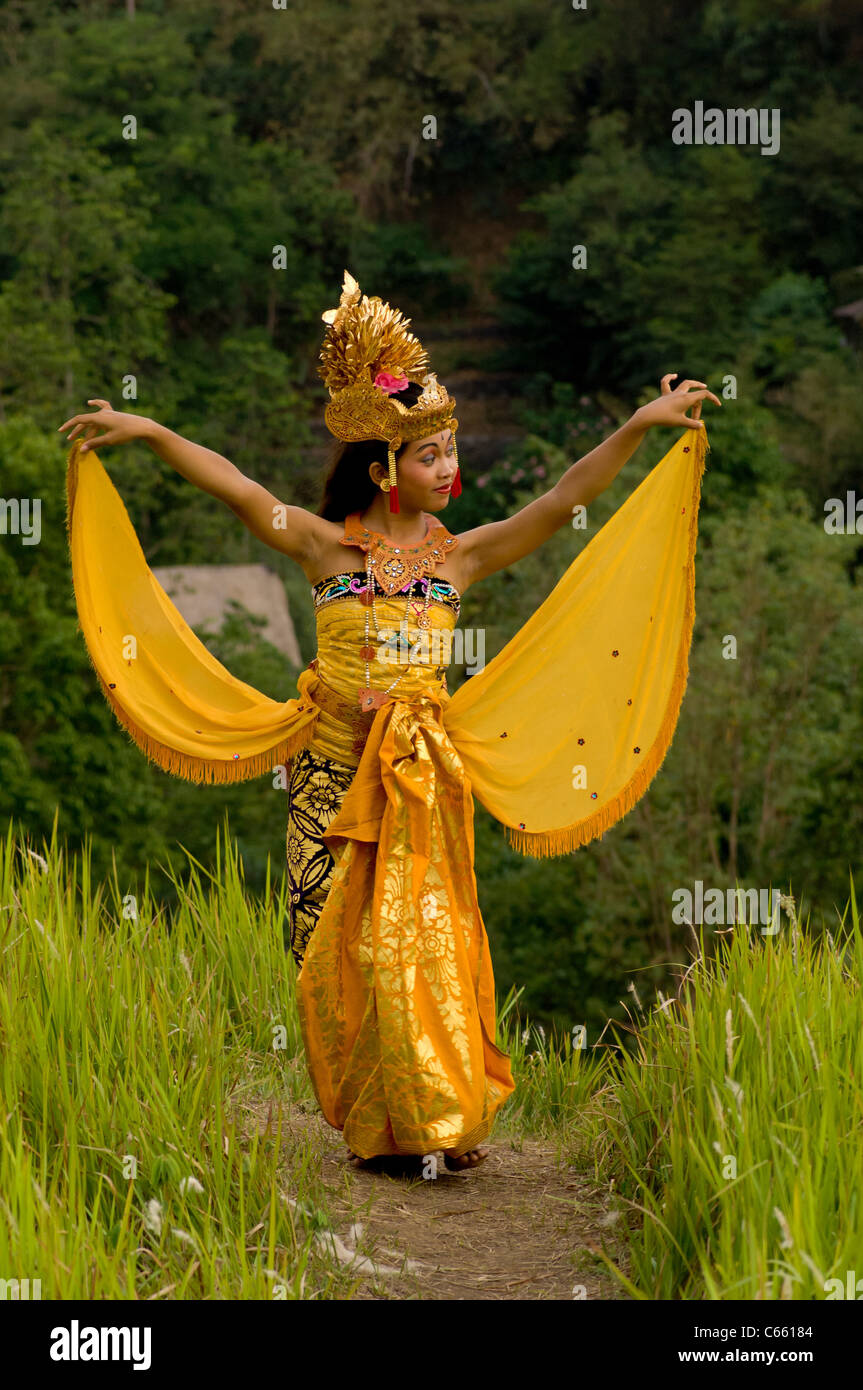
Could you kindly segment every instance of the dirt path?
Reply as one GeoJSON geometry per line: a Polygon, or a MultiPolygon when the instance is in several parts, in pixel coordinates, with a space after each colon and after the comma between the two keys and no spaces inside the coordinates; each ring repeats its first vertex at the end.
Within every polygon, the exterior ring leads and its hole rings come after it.
{"type": "Polygon", "coordinates": [[[356,1170],[348,1163],[342,1138],[317,1114],[296,1106],[282,1113],[284,1145],[313,1145],[333,1222],[334,1248],[343,1262],[356,1269],[359,1282],[354,1299],[513,1300],[625,1299],[627,1295],[591,1252],[603,1247],[618,1261],[624,1249],[615,1212],[607,1210],[607,1199],[586,1176],[556,1164],[553,1149],[533,1140],[492,1136],[490,1157],[474,1172],[450,1174],[438,1154],[438,1175],[432,1179],[356,1170]]]}

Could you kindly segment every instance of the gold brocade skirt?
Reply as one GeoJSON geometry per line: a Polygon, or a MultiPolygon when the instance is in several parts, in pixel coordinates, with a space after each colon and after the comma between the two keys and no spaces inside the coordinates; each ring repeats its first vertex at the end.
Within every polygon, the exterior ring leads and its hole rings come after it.
{"type": "Polygon", "coordinates": [[[357,1155],[464,1153],[489,1135],[495,1113],[515,1089],[508,1057],[495,1045],[496,1011],[490,950],[476,895],[472,793],[460,759],[441,724],[445,695],[430,689],[404,699],[392,699],[372,716],[356,769],[329,759],[312,744],[292,760],[288,841],[292,950],[301,967],[297,982],[298,1007],[310,1077],[323,1114],[357,1155]]]}

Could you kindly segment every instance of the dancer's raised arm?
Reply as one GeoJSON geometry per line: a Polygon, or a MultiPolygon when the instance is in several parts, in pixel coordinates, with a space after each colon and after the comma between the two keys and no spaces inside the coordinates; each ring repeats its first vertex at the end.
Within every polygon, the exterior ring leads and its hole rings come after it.
{"type": "Polygon", "coordinates": [[[74,416],[59,427],[59,432],[70,430],[69,441],[85,430],[87,442],[81,445],[82,450],[122,444],[138,439],[148,444],[155,453],[191,483],[226,504],[260,540],[302,564],[314,559],[319,541],[330,539],[331,526],[321,518],[301,508],[284,504],[265,488],[246,476],[231,461],[214,451],[188,440],[148,417],[113,410],[109,402],[95,399],[87,403],[100,406],[99,410],[74,416]]]}
{"type": "Polygon", "coordinates": [[[593,450],[574,463],[551,489],[509,518],[480,526],[459,535],[460,561],[471,584],[514,563],[536,549],[571,519],[574,509],[580,505],[586,506],[608,487],[634,452],[649,429],[655,426],[704,428],[698,416],[702,400],[709,399],[721,406],[720,399],[701,382],[686,379],[672,391],[670,384],[676,374],[671,373],[662,379],[661,396],[635,411],[628,421],[593,450]],[[695,404],[696,416],[690,416],[685,412],[695,404]]]}

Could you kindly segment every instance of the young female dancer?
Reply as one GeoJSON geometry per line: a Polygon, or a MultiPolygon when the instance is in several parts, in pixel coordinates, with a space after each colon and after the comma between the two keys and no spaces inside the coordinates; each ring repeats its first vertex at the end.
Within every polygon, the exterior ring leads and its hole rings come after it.
{"type": "Polygon", "coordinates": [[[495,1046],[495,982],[474,877],[473,796],[507,825],[513,845],[532,855],[566,852],[604,832],[642,796],[670,744],[686,682],[692,626],[696,522],[706,442],[699,417],[702,400],[720,401],[702,382],[663,377],[661,393],[516,515],[457,534],[440,521],[461,491],[453,400],[427,369],[427,356],[398,310],[363,294],[347,272],[339,306],[327,312],[320,371],[331,395],[325,421],[340,443],[317,514],[284,503],[222,456],[182,438],[151,419],[113,410],[106,400],[59,427],[77,441],[69,457],[69,526],[73,575],[82,629],[105,696],[145,753],[169,772],[196,780],[233,780],[262,774],[281,760],[289,768],[287,858],[299,1010],[311,1081],[325,1117],[342,1132],[355,1165],[386,1154],[426,1156],[441,1150],[450,1169],[474,1167],[484,1160],[494,1116],[514,1088],[508,1057],[495,1046]],[[141,438],[187,480],[224,502],[258,538],[297,561],[309,581],[316,612],[318,652],[298,681],[299,698],[279,704],[233,678],[197,641],[149,570],[121,502],[92,450],[141,438]],[[681,427],[688,431],[572,565],[549,598],[495,660],[451,697],[445,683],[448,649],[466,588],[534,551],[608,487],[651,427],[681,427]]]}

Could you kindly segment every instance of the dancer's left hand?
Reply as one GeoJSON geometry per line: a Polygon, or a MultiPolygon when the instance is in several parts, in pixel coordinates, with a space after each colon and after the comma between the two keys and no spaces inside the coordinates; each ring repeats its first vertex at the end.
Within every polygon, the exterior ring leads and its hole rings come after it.
{"type": "Polygon", "coordinates": [[[700,418],[702,402],[708,398],[721,408],[721,400],[707,388],[705,383],[685,378],[673,391],[670,384],[676,377],[677,373],[668,373],[661,379],[661,396],[636,410],[633,418],[643,427],[664,426],[703,429],[704,425],[700,418]],[[695,407],[692,415],[686,414],[690,407],[695,407]]]}

